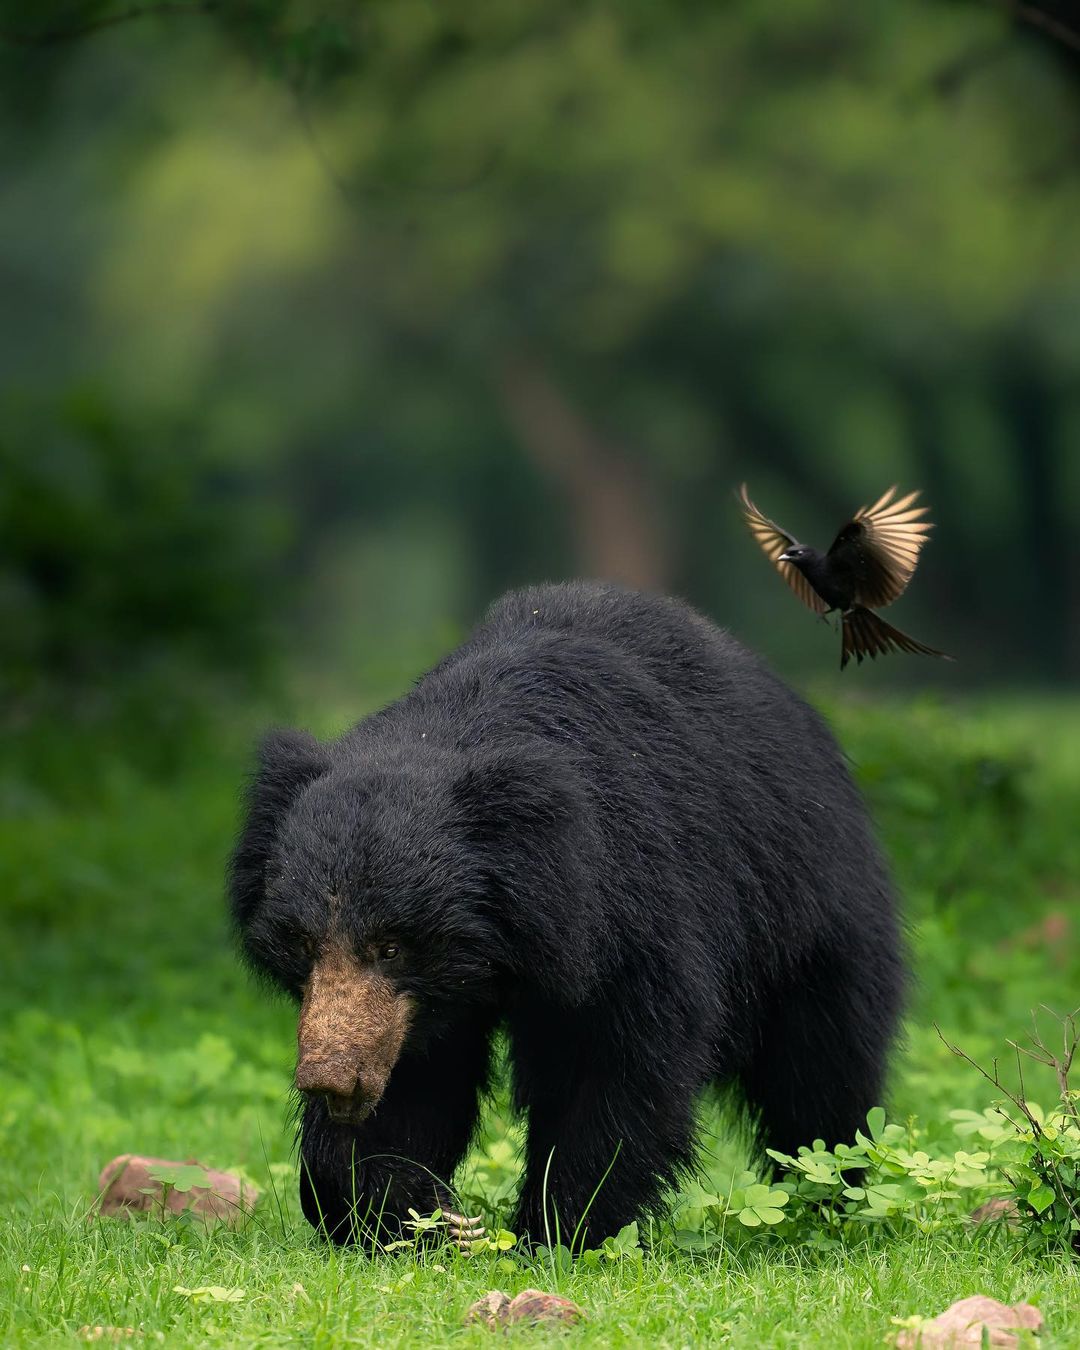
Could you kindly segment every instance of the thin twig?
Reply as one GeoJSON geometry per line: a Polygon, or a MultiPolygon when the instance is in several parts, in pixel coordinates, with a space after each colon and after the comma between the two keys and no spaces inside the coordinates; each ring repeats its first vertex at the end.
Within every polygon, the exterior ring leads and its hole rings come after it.
{"type": "MultiPolygon", "coordinates": [[[[1043,1004],[1043,1009],[1061,1023],[1063,1030],[1063,1052],[1060,1058],[1050,1051],[1038,1027],[1037,1014],[1033,1012],[1032,1049],[1011,1041],[1006,1042],[1014,1049],[1020,1083],[1019,1096],[1014,1095],[1001,1082],[995,1058],[992,1075],[958,1047],[949,1043],[935,1022],[935,1029],[946,1047],[973,1067],[1016,1105],[1030,1124],[1036,1142],[1045,1137],[1039,1123],[1027,1104],[1023,1073],[1023,1056],[1053,1070],[1056,1076],[1064,1115],[1076,1125],[1080,1126],[1076,1095],[1069,1087],[1069,1074],[1080,1040],[1077,1019],[1080,1009],[1062,1017],[1043,1004]]],[[[1055,1196],[1064,1203],[1074,1223],[1080,1226],[1080,1212],[1072,1197],[1074,1182],[1071,1178],[1063,1178],[1057,1160],[1044,1154],[1040,1141],[1038,1151],[1044,1168],[1053,1180],[1055,1196]]],[[[999,1110],[1019,1132],[1019,1127],[999,1105],[999,1110]]],[[[1006,1177],[1015,1188],[1018,1183],[1005,1172],[1006,1177]]]]}
{"type": "Polygon", "coordinates": [[[1023,1099],[1019,1098],[1002,1083],[995,1058],[993,1062],[993,1073],[989,1072],[962,1049],[948,1041],[938,1024],[934,1022],[934,1028],[942,1042],[953,1054],[965,1061],[1012,1102],[1028,1121],[1036,1137],[1041,1137],[1042,1133],[1041,1126],[1023,1099]]]}
{"type": "Polygon", "coordinates": [[[1019,1100],[1026,1103],[1026,1093],[1023,1072],[1023,1067],[1019,1047],[1014,1047],[1016,1050],[1016,1061],[1019,1084],[1018,1095],[1019,1100]]]}

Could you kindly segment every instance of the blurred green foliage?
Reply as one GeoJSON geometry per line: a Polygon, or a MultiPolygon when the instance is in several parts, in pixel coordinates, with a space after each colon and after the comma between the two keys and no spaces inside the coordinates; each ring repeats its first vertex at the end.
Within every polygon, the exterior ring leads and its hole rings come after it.
{"type": "Polygon", "coordinates": [[[40,681],[69,686],[115,675],[146,676],[169,661],[169,684],[179,684],[185,669],[222,666],[256,674],[270,649],[270,598],[262,586],[282,550],[272,514],[258,512],[249,493],[240,492],[223,465],[206,460],[188,428],[154,426],[150,451],[141,444],[139,429],[122,424],[94,390],[72,392],[42,418],[40,407],[6,404],[0,434],[0,571],[8,620],[4,682],[8,692],[25,695],[40,681]],[[53,434],[43,443],[36,439],[43,419],[53,434]]]}
{"type": "Polygon", "coordinates": [[[0,131],[3,445],[5,531],[0,632],[14,664],[125,670],[162,651],[245,671],[265,656],[268,620],[295,661],[356,676],[377,650],[397,665],[452,637],[505,586],[582,571],[679,591],[799,674],[835,666],[836,643],[793,604],[743,532],[730,491],[744,477],[762,506],[803,537],[825,543],[846,514],[893,481],[925,488],[938,528],[898,622],[963,658],[948,670],[903,660],[854,680],[1063,681],[1080,666],[1080,569],[1069,565],[1080,516],[1080,233],[1080,62],[1064,43],[980,0],[887,0],[841,9],[822,0],[657,5],[484,0],[254,0],[131,7],[116,0],[0,0],[0,81],[8,114],[0,131]],[[57,601],[36,562],[43,535],[88,577],[57,601]],[[136,466],[120,499],[97,489],[84,461],[128,453],[136,466]]]}

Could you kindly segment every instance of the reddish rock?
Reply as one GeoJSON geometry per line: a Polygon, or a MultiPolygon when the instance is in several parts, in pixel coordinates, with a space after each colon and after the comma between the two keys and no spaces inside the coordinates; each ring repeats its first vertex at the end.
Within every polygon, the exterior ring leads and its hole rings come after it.
{"type": "Polygon", "coordinates": [[[152,1157],[126,1154],[113,1159],[104,1168],[99,1179],[99,1213],[104,1216],[127,1217],[137,1213],[191,1212],[205,1218],[232,1223],[251,1213],[258,1198],[259,1190],[232,1173],[204,1167],[206,1185],[193,1184],[183,1190],[152,1178],[150,1172],[157,1169],[201,1167],[194,1159],[181,1162],[152,1157]]]}
{"type": "Polygon", "coordinates": [[[498,1290],[492,1290],[470,1306],[464,1318],[465,1325],[482,1323],[494,1329],[507,1324],[510,1300],[506,1294],[498,1290]]]}
{"type": "Polygon", "coordinates": [[[995,1197],[988,1200],[974,1210],[970,1217],[972,1222],[977,1225],[986,1223],[1003,1221],[1015,1227],[1019,1219],[1019,1210],[1016,1200],[1010,1197],[995,1197]]]}
{"type": "Polygon", "coordinates": [[[1032,1305],[1024,1303],[1009,1306],[986,1296],[976,1295],[958,1301],[938,1316],[916,1328],[906,1328],[896,1336],[898,1350],[926,1350],[983,1345],[984,1330],[991,1347],[1016,1347],[1020,1344],[1016,1332],[1021,1329],[1038,1330],[1043,1322],[1042,1313],[1032,1305]]]}
{"type": "Polygon", "coordinates": [[[508,1311],[508,1321],[534,1324],[542,1322],[558,1322],[567,1325],[575,1324],[584,1318],[583,1310],[567,1298],[533,1289],[528,1289],[518,1294],[510,1303],[508,1311]]]}
{"type": "Polygon", "coordinates": [[[503,1291],[492,1290],[469,1308],[464,1319],[467,1324],[483,1323],[495,1330],[515,1323],[533,1326],[542,1323],[570,1326],[583,1320],[585,1315],[582,1309],[567,1298],[534,1289],[528,1289],[521,1292],[511,1301],[503,1291]]]}

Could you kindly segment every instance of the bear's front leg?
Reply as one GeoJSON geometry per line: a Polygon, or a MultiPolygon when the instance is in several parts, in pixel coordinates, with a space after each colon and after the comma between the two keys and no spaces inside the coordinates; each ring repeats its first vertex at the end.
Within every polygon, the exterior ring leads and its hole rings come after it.
{"type": "Polygon", "coordinates": [[[448,1204],[453,1173],[466,1152],[476,1127],[480,1093],[486,1080],[489,1055],[487,1036],[434,1042],[424,1054],[404,1054],[393,1070],[386,1091],[369,1118],[359,1126],[333,1122],[321,1097],[306,1097],[299,1133],[301,1205],[306,1218],[322,1235],[339,1244],[361,1240],[376,1243],[399,1238],[411,1208],[424,1216],[448,1204]]]}
{"type": "Polygon", "coordinates": [[[517,1098],[529,1117],[525,1176],[518,1203],[515,1231],[535,1243],[572,1245],[575,1253],[656,1210],[665,1188],[694,1160],[694,1091],[685,1083],[663,1081],[642,1062],[635,1063],[619,1054],[593,1057],[579,1048],[570,1065],[545,1053],[518,1066],[517,1098]]]}

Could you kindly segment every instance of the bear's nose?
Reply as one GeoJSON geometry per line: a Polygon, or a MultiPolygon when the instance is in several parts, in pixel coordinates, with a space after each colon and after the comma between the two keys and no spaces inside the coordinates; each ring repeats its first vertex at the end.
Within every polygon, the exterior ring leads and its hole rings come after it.
{"type": "Polygon", "coordinates": [[[300,1059],[296,1072],[296,1086],[301,1092],[339,1098],[351,1098],[356,1092],[359,1077],[357,1067],[341,1057],[322,1057],[311,1055],[300,1059]]]}

